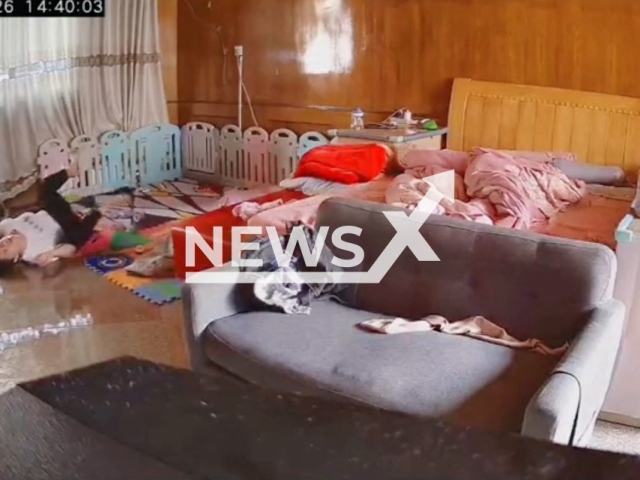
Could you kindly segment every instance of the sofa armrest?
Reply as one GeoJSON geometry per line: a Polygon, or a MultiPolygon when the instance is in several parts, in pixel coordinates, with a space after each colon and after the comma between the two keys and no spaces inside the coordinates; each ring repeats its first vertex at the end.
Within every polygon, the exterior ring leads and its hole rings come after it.
{"type": "Polygon", "coordinates": [[[622,336],[625,314],[625,307],[621,302],[612,299],[591,313],[584,328],[577,336],[567,353],[554,370],[549,378],[530,402],[526,411],[522,431],[523,435],[553,442],[581,446],[589,440],[593,425],[603,405],[611,380],[622,336]]]}
{"type": "MultiPolygon", "coordinates": [[[[206,358],[202,344],[202,335],[211,322],[234,315],[243,311],[243,307],[238,300],[236,293],[236,284],[225,283],[215,284],[196,284],[185,284],[182,291],[184,314],[184,332],[192,370],[201,370],[206,363],[206,358]]],[[[239,272],[238,268],[229,263],[216,269],[217,272],[239,272]]]]}

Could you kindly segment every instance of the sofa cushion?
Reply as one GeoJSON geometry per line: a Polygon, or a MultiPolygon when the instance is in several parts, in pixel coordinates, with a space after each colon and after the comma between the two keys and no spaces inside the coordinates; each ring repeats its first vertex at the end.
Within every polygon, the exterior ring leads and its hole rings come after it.
{"type": "Polygon", "coordinates": [[[556,363],[556,359],[529,352],[517,351],[464,337],[457,337],[433,332],[398,335],[381,335],[365,332],[355,327],[358,322],[381,316],[351,309],[331,301],[318,301],[313,303],[310,316],[301,316],[259,312],[241,314],[216,321],[209,326],[204,338],[205,351],[211,361],[245,379],[264,386],[309,393],[309,389],[333,393],[343,398],[413,415],[446,419],[459,424],[486,427],[497,430],[519,431],[527,403],[542,384],[556,363]]]}
{"type": "MultiPolygon", "coordinates": [[[[353,307],[417,320],[429,314],[438,314],[454,320],[482,314],[518,338],[538,338],[555,348],[571,341],[583,327],[591,311],[611,298],[616,272],[616,256],[610,249],[601,245],[549,237],[532,233],[501,228],[432,214],[419,231],[439,258],[440,262],[419,262],[411,250],[404,249],[380,283],[358,284],[347,290],[344,300],[353,307]]],[[[384,216],[382,212],[399,210],[389,205],[381,205],[349,199],[332,198],[321,204],[315,227],[329,226],[331,232],[345,224],[363,229],[359,237],[345,235],[345,239],[362,246],[365,252],[364,260],[356,270],[369,271],[398,232],[384,216]]],[[[351,259],[353,255],[334,246],[329,233],[328,244],[338,258],[351,259]]]]}

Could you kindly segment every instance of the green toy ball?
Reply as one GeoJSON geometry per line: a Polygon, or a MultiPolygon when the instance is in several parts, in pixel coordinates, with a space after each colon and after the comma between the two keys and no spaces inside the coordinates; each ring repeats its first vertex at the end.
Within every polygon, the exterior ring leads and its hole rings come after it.
{"type": "Polygon", "coordinates": [[[145,246],[153,243],[151,240],[136,233],[130,232],[116,232],[111,241],[111,250],[118,251],[136,247],[141,246],[145,246]]]}

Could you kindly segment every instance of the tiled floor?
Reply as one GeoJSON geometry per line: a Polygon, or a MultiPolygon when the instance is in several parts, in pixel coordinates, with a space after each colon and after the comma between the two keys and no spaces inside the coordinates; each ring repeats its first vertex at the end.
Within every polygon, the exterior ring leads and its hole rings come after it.
{"type": "MultiPolygon", "coordinates": [[[[68,319],[77,314],[92,314],[94,326],[78,328],[55,336],[47,336],[0,351],[0,392],[13,383],[61,372],[124,355],[131,355],[179,367],[188,367],[188,362],[182,336],[182,306],[180,302],[162,307],[152,305],[101,278],[78,262],[68,262],[49,272],[43,272],[37,269],[20,268],[9,277],[0,280],[3,291],[0,297],[0,332],[35,327],[68,319]]],[[[592,448],[640,454],[640,430],[600,421],[595,433],[592,448]]]]}
{"type": "Polygon", "coordinates": [[[182,306],[180,302],[162,307],[153,305],[110,283],[83,266],[80,262],[69,262],[58,267],[58,271],[43,272],[39,270],[21,267],[9,277],[0,280],[3,292],[0,296],[0,331],[18,330],[66,320],[77,314],[92,314],[94,326],[78,328],[55,336],[45,336],[38,340],[31,340],[0,352],[0,388],[9,383],[40,377],[125,355],[132,355],[176,366],[186,367],[188,363],[182,337],[182,306]]]}

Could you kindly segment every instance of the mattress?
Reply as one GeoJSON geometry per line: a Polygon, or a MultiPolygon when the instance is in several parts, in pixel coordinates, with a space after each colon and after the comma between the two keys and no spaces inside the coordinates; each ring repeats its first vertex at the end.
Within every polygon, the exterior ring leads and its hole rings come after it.
{"type": "Polygon", "coordinates": [[[339,190],[334,193],[318,195],[301,200],[290,202],[282,206],[265,211],[249,219],[248,226],[271,227],[276,227],[278,233],[283,234],[287,232],[290,225],[301,222],[310,225],[314,225],[317,211],[321,203],[330,197],[339,197],[354,198],[379,203],[385,203],[385,194],[394,177],[381,176],[370,182],[351,186],[348,188],[339,190]]]}
{"type": "MultiPolygon", "coordinates": [[[[589,192],[579,203],[560,213],[546,223],[536,225],[531,231],[552,236],[603,244],[615,250],[616,246],[615,232],[622,219],[627,215],[636,192],[631,188],[621,188],[589,186],[589,192]]],[[[249,220],[248,225],[265,227],[274,225],[280,234],[286,233],[289,225],[301,222],[313,225],[319,205],[328,198],[338,196],[358,199],[380,203],[385,203],[385,195],[394,178],[390,176],[381,176],[375,180],[330,194],[318,195],[301,200],[293,201],[282,206],[264,212],[255,216],[249,220]]]]}
{"type": "Polygon", "coordinates": [[[535,232],[563,238],[571,239],[603,244],[615,250],[616,246],[615,232],[618,226],[625,216],[629,213],[636,189],[626,188],[614,188],[609,193],[594,189],[582,200],[565,211],[558,214],[547,223],[536,226],[530,230],[535,232]]]}

